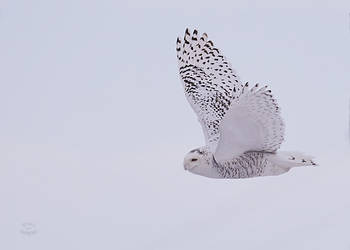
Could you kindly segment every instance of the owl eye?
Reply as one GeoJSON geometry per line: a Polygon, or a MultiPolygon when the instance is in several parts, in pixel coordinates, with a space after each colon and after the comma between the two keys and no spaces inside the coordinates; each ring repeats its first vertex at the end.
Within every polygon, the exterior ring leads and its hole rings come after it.
{"type": "Polygon", "coordinates": [[[193,158],[192,157],[191,162],[194,162],[198,160],[199,159],[193,158]]]}

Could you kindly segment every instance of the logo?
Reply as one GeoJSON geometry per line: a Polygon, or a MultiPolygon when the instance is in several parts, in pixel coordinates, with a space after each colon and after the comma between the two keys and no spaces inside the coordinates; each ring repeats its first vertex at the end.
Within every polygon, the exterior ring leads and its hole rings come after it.
{"type": "Polygon", "coordinates": [[[24,223],[22,223],[21,226],[21,231],[20,229],[21,234],[26,235],[33,235],[37,233],[37,230],[35,224],[28,222],[24,223]]]}

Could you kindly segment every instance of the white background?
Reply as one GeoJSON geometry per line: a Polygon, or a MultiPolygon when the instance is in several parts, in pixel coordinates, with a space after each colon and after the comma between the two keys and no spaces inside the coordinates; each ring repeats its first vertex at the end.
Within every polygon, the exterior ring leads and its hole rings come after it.
{"type": "Polygon", "coordinates": [[[8,1],[0,4],[0,249],[8,250],[37,249],[228,249],[309,250],[350,250],[350,180],[349,120],[350,74],[350,7],[335,1],[310,1],[294,6],[278,2],[265,4],[255,1],[225,4],[217,1],[192,3],[175,1],[169,4],[144,2],[121,6],[118,1],[8,1]],[[320,166],[294,169],[282,176],[235,180],[213,180],[183,171],[182,158],[189,150],[203,145],[204,141],[200,126],[184,95],[178,74],[175,47],[176,36],[183,34],[186,27],[207,32],[217,47],[223,51],[244,81],[269,85],[279,102],[286,125],[286,139],[282,150],[298,150],[315,156],[320,166]],[[23,234],[24,223],[31,223],[33,234],[23,234]]]}

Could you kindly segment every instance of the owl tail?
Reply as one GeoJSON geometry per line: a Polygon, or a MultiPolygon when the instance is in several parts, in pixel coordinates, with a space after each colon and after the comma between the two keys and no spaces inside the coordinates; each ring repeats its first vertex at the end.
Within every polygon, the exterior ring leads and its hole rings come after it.
{"type": "Polygon", "coordinates": [[[279,151],[274,154],[270,154],[267,156],[271,162],[277,166],[282,168],[289,169],[294,167],[305,166],[314,166],[318,165],[312,160],[314,158],[311,156],[309,156],[299,152],[287,152],[279,151]]]}

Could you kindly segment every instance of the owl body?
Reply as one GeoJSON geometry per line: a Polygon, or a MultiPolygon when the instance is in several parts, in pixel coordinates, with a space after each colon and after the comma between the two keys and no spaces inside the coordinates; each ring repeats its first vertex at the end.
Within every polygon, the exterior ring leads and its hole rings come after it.
{"type": "MultiPolygon", "coordinates": [[[[222,178],[237,179],[264,176],[280,175],[288,171],[292,167],[287,164],[287,167],[282,167],[275,163],[274,159],[278,157],[273,153],[253,152],[247,152],[240,156],[231,159],[231,160],[221,163],[216,161],[214,155],[209,151],[207,147],[201,147],[203,148],[196,149],[189,152],[185,159],[184,165],[186,170],[196,174],[211,178],[222,178]],[[202,160],[198,162],[192,160],[202,158],[202,160]]],[[[310,161],[309,164],[313,164],[310,161]]]]}

